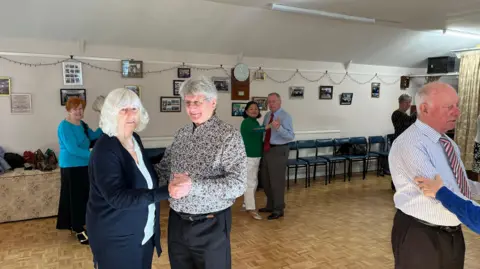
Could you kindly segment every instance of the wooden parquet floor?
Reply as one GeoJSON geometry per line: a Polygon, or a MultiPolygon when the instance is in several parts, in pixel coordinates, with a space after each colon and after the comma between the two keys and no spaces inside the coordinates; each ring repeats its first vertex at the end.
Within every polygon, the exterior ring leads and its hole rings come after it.
{"type": "MultiPolygon", "coordinates": [[[[243,198],[238,199],[233,209],[232,246],[233,269],[252,269],[256,268],[275,269],[308,269],[321,268],[352,269],[375,268],[382,269],[393,268],[393,259],[390,244],[390,234],[394,212],[392,194],[388,177],[383,178],[370,175],[363,181],[359,178],[353,178],[351,183],[345,183],[340,179],[327,186],[323,185],[321,180],[314,182],[310,188],[304,189],[301,181],[288,191],[286,199],[287,206],[285,218],[275,221],[256,221],[240,210],[243,198]]],[[[91,252],[88,246],[80,245],[69,232],[55,230],[55,218],[0,224],[0,269],[31,269],[36,268],[63,269],[93,268],[91,252]]],[[[480,236],[464,228],[467,247],[465,269],[475,269],[480,267],[480,236]]],[[[167,204],[165,202],[161,215],[163,255],[159,258],[154,257],[153,269],[169,268],[166,241],[167,204]]],[[[263,206],[264,193],[260,190],[257,194],[257,205],[263,206]]]]}

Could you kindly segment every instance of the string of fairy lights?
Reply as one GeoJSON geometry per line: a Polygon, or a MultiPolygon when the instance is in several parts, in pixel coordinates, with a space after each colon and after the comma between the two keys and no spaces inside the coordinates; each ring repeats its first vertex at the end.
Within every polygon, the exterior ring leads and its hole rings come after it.
{"type": "MultiPolygon", "coordinates": [[[[337,75],[343,75],[340,80],[335,80],[327,70],[321,73],[319,77],[312,79],[308,77],[298,69],[292,72],[287,79],[278,79],[273,77],[269,72],[260,67],[256,70],[250,69],[251,74],[255,74],[257,71],[263,73],[266,79],[279,84],[284,84],[290,82],[297,76],[311,83],[317,83],[324,79],[328,79],[328,81],[334,85],[340,85],[347,79],[357,84],[362,85],[370,83],[376,79],[386,85],[394,85],[399,83],[401,79],[400,77],[392,81],[386,81],[376,73],[371,78],[361,81],[355,78],[347,72],[343,74],[335,73],[337,75]]],[[[41,62],[39,63],[31,63],[19,61],[0,55],[0,60],[3,60],[13,64],[17,64],[21,66],[30,67],[39,67],[54,66],[62,64],[65,62],[77,62],[96,70],[115,73],[122,74],[122,71],[117,69],[112,69],[96,65],[83,60],[77,59],[72,56],[68,58],[46,63],[41,62]]],[[[223,71],[225,75],[231,78],[229,70],[222,65],[210,67],[205,67],[183,63],[162,69],[142,71],[143,75],[160,74],[178,69],[179,68],[189,68],[193,70],[202,72],[223,71]]],[[[250,77],[252,82],[257,80],[254,75],[250,77]]],[[[312,74],[312,71],[307,72],[312,74]]]]}

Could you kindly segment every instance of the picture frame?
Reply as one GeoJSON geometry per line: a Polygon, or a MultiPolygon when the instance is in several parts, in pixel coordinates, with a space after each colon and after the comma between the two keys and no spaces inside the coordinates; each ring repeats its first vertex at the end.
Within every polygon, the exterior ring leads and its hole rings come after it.
{"type": "Polygon", "coordinates": [[[410,84],[410,77],[408,76],[401,76],[400,84],[400,88],[403,90],[407,90],[405,89],[409,88],[410,84]]]}
{"type": "Polygon", "coordinates": [[[60,89],[60,96],[61,106],[65,106],[66,103],[70,97],[77,97],[82,98],[86,103],[86,89],[60,89]]]}
{"type": "Polygon", "coordinates": [[[218,93],[227,93],[231,92],[231,82],[229,77],[212,77],[212,80],[215,85],[216,88],[218,93]]]}
{"type": "Polygon", "coordinates": [[[125,78],[143,78],[143,61],[134,60],[130,59],[132,60],[122,60],[121,63],[122,77],[125,78]]]}
{"type": "Polygon", "coordinates": [[[340,96],[340,105],[351,105],[353,100],[353,93],[342,93],[340,96]]]}
{"type": "Polygon", "coordinates": [[[258,105],[260,111],[266,111],[268,110],[268,106],[267,97],[252,97],[252,101],[256,102],[258,105]]]}
{"type": "Polygon", "coordinates": [[[138,97],[141,98],[141,87],[137,85],[125,85],[124,88],[128,90],[130,90],[137,94],[138,97]]]}
{"type": "Polygon", "coordinates": [[[379,98],[380,96],[380,83],[376,83],[375,82],[371,83],[371,97],[374,98],[379,98]]]}
{"type": "Polygon", "coordinates": [[[266,79],[266,73],[262,70],[257,70],[256,72],[255,70],[254,76],[254,80],[261,81],[267,80],[266,79]]]}
{"type": "Polygon", "coordinates": [[[233,102],[231,108],[231,116],[234,117],[243,117],[243,115],[245,108],[247,104],[248,103],[237,102],[233,102]]]}
{"type": "Polygon", "coordinates": [[[191,77],[191,69],[189,68],[182,67],[177,69],[177,77],[179,78],[186,79],[191,77]]]}
{"type": "Polygon", "coordinates": [[[78,62],[71,61],[67,61],[62,63],[63,73],[63,82],[64,86],[79,86],[83,85],[83,78],[82,63],[78,62]]]}
{"type": "Polygon", "coordinates": [[[32,101],[31,94],[25,93],[12,94],[10,96],[11,110],[11,114],[32,114],[32,101]]]}
{"type": "Polygon", "coordinates": [[[173,95],[176,96],[180,96],[179,91],[182,84],[185,80],[173,80],[173,95]]]}
{"type": "Polygon", "coordinates": [[[333,86],[319,86],[319,99],[322,100],[326,100],[333,99],[333,86]]]}
{"type": "Polygon", "coordinates": [[[304,99],[304,87],[302,86],[292,86],[290,87],[289,88],[289,95],[290,99],[304,99]]]}
{"type": "Polygon", "coordinates": [[[0,96],[9,96],[11,92],[11,78],[9,77],[0,77],[0,96]]]}
{"type": "Polygon", "coordinates": [[[181,112],[181,108],[182,106],[181,101],[181,97],[177,97],[173,96],[167,97],[168,96],[164,97],[160,97],[160,112],[181,112]]]}

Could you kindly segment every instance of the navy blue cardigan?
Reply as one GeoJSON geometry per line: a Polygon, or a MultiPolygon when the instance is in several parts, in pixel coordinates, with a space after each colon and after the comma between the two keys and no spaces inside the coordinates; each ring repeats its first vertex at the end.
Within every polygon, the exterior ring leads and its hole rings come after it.
{"type": "Polygon", "coordinates": [[[148,189],[147,183],[132,157],[116,137],[102,136],[97,142],[91,154],[89,163],[90,192],[87,207],[87,230],[92,251],[106,247],[111,248],[118,244],[140,246],[144,236],[144,231],[148,216],[148,204],[155,203],[156,208],[155,217],[154,240],[158,256],[161,252],[159,216],[160,212],[159,201],[169,199],[167,185],[158,189],[158,178],[149,159],[146,154],[139,136],[134,132],[134,137],[140,146],[145,164],[151,176],[153,183],[153,189],[148,189]]]}
{"type": "Polygon", "coordinates": [[[478,234],[480,234],[480,207],[474,204],[469,200],[465,200],[458,196],[443,185],[436,194],[436,199],[440,201],[445,208],[456,215],[461,222],[473,231],[478,234]]]}

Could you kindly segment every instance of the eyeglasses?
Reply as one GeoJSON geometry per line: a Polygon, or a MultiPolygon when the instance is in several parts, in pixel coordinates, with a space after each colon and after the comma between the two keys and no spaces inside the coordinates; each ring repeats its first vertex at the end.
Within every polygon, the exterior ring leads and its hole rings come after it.
{"type": "Polygon", "coordinates": [[[200,101],[184,101],[185,106],[188,107],[194,106],[195,107],[199,107],[207,100],[205,99],[204,99],[200,101]]]}

